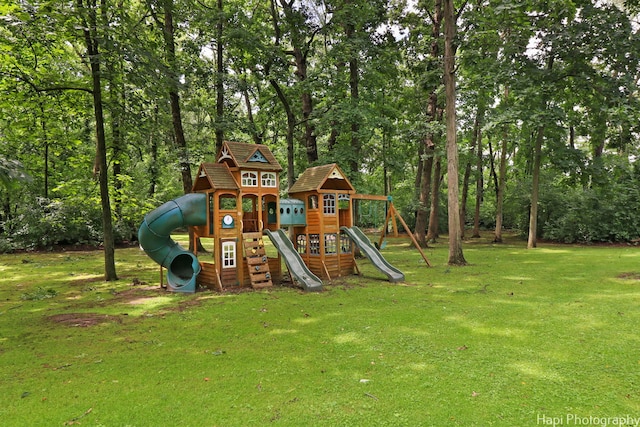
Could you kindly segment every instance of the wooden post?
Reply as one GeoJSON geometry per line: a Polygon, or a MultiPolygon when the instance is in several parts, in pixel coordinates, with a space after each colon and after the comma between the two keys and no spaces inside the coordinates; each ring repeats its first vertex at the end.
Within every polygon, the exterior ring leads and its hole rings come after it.
{"type": "Polygon", "coordinates": [[[357,273],[355,273],[359,276],[361,276],[362,275],[360,270],[358,266],[355,257],[355,255],[352,250],[352,252],[351,255],[354,267],[357,273]]]}
{"type": "Polygon", "coordinates": [[[396,219],[396,215],[399,215],[395,209],[395,208],[392,202],[390,202],[390,204],[389,211],[393,212],[392,217],[392,228],[394,233],[394,237],[398,237],[398,231],[396,219]]]}
{"type": "Polygon", "coordinates": [[[330,280],[328,281],[332,281],[332,279],[327,268],[325,263],[324,260],[321,260],[324,271],[327,276],[327,278],[330,280]]]}
{"type": "MultiPolygon", "coordinates": [[[[378,243],[378,247],[382,249],[382,244],[387,232],[388,224],[390,220],[393,216],[393,205],[391,202],[391,205],[387,211],[387,213],[383,229],[378,243]]],[[[397,227],[396,229],[396,238],[397,236],[397,227]]],[[[394,219],[394,223],[395,225],[395,221],[394,219]]]]}
{"type": "Polygon", "coordinates": [[[395,212],[395,208],[394,211],[397,216],[401,222],[407,233],[410,237],[413,242],[413,243],[420,253],[422,257],[427,265],[427,266],[431,267],[431,265],[419,244],[418,243],[410,229],[403,219],[399,213],[395,212]]]}
{"type": "Polygon", "coordinates": [[[379,242],[379,247],[381,247],[388,223],[391,218],[394,231],[394,237],[398,236],[397,226],[395,217],[397,216],[413,243],[420,253],[428,267],[432,267],[426,256],[419,245],[410,229],[399,213],[396,210],[391,201],[389,196],[366,195],[354,194],[350,197],[354,199],[362,199],[371,200],[388,201],[390,204],[385,223],[385,227],[379,242]]]}

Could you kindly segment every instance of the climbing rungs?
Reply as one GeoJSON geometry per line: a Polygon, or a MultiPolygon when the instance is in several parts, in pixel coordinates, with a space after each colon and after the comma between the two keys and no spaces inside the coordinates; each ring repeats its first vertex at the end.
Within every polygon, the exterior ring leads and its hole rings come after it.
{"type": "Polygon", "coordinates": [[[252,232],[250,233],[243,233],[243,240],[247,240],[251,239],[256,240],[262,239],[262,233],[260,232],[252,232]]]}
{"type": "Polygon", "coordinates": [[[270,281],[270,279],[271,277],[269,272],[263,272],[265,273],[260,273],[252,274],[251,277],[252,282],[257,282],[270,281]]]}
{"type": "Polygon", "coordinates": [[[245,241],[244,244],[245,249],[256,248],[264,248],[264,244],[262,244],[258,241],[245,241]]]}
{"type": "Polygon", "coordinates": [[[261,289],[273,286],[271,280],[267,281],[258,283],[253,283],[252,286],[255,289],[261,289]]]}
{"type": "Polygon", "coordinates": [[[264,249],[265,248],[255,248],[253,249],[247,249],[246,252],[246,256],[247,258],[254,257],[261,257],[265,255],[266,253],[264,249]]]}
{"type": "Polygon", "coordinates": [[[250,265],[266,264],[268,263],[268,259],[264,256],[250,256],[252,257],[247,257],[247,264],[250,265]]]}
{"type": "Polygon", "coordinates": [[[245,250],[246,261],[251,285],[254,289],[259,289],[273,286],[269,269],[268,259],[266,255],[262,233],[243,233],[243,246],[245,250]]]}

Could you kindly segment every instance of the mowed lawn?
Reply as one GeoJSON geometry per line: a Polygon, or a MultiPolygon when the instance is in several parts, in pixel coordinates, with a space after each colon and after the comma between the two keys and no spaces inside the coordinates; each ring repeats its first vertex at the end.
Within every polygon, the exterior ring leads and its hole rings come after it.
{"type": "Polygon", "coordinates": [[[516,426],[551,425],[552,419],[588,421],[619,420],[640,415],[640,246],[595,247],[543,244],[531,251],[515,238],[502,245],[491,244],[489,238],[465,241],[464,251],[469,267],[448,267],[446,239],[424,251],[434,267],[429,269],[407,238],[392,238],[382,254],[407,275],[405,284],[391,284],[365,259],[357,261],[363,274],[329,282],[322,293],[306,293],[289,285],[262,291],[217,293],[205,291],[190,295],[169,293],[159,288],[159,267],[137,248],[119,249],[116,254],[119,282],[103,282],[101,251],[0,254],[0,424],[8,426],[263,426],[516,426]]]}

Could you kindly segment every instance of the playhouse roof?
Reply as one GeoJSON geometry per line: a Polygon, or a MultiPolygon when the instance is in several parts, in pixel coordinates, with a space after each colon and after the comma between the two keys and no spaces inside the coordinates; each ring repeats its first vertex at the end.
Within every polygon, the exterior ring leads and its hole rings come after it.
{"type": "Polygon", "coordinates": [[[334,163],[325,165],[309,168],[303,172],[296,182],[289,190],[289,194],[311,191],[318,191],[324,189],[345,190],[349,193],[355,193],[355,189],[350,182],[344,173],[337,164],[334,163]]]}
{"type": "Polygon", "coordinates": [[[214,163],[202,163],[199,168],[193,188],[194,191],[206,189],[223,190],[237,190],[240,188],[237,183],[226,164],[214,163]]]}
{"type": "Polygon", "coordinates": [[[228,159],[232,160],[233,165],[242,169],[249,169],[275,171],[282,171],[283,169],[271,151],[266,145],[245,143],[237,142],[225,141],[217,157],[217,162],[223,162],[228,159]]]}

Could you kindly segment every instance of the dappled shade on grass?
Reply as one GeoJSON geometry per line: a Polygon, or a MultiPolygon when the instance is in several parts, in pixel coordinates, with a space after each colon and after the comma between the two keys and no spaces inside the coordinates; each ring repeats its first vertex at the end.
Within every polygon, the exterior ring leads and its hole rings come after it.
{"type": "Polygon", "coordinates": [[[282,425],[536,425],[537,414],[610,416],[640,412],[640,383],[637,326],[640,319],[640,250],[632,247],[588,247],[545,245],[529,251],[520,240],[493,246],[488,238],[465,243],[466,268],[446,266],[447,247],[444,240],[426,251],[434,266],[429,269],[407,239],[390,239],[382,255],[404,272],[406,283],[390,284],[365,258],[357,262],[363,274],[328,283],[323,292],[310,294],[289,286],[262,292],[173,294],[160,289],[157,266],[136,248],[116,251],[120,281],[107,283],[93,277],[101,272],[100,252],[1,255],[0,260],[0,370],[3,399],[0,415],[10,425],[61,425],[75,419],[85,425],[253,425],[275,423],[282,425]]]}

